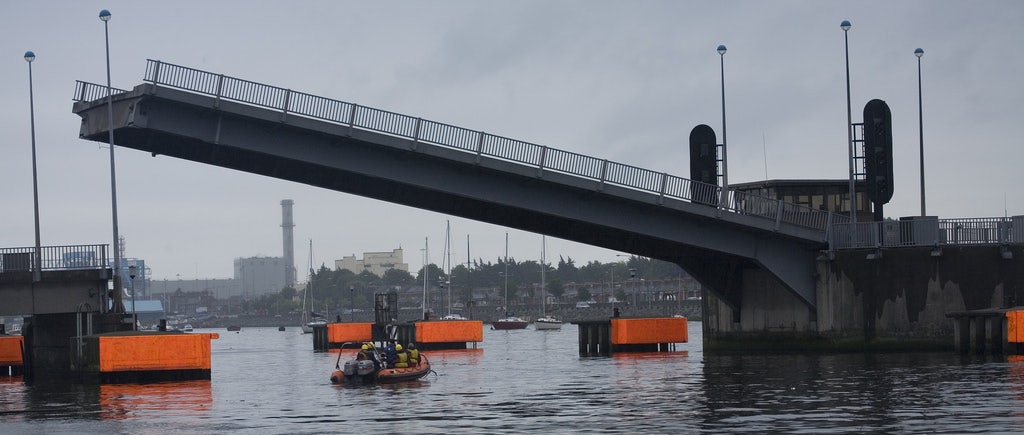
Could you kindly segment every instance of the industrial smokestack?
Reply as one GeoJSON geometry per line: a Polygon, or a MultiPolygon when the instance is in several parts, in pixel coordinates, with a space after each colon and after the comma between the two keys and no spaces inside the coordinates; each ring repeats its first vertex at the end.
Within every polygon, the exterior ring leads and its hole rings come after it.
{"type": "Polygon", "coordinates": [[[285,282],[286,286],[293,286],[296,282],[296,272],[294,258],[294,243],[293,228],[294,228],[292,207],[294,203],[291,199],[286,199],[281,201],[282,211],[282,223],[281,225],[283,233],[283,255],[285,266],[285,282]]]}

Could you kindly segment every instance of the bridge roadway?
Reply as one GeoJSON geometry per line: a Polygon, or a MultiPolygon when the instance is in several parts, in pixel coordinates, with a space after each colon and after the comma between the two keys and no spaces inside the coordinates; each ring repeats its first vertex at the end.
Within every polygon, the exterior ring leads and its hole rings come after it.
{"type": "MultiPolygon", "coordinates": [[[[741,303],[742,271],[763,268],[813,310],[815,306],[815,257],[827,247],[825,230],[836,216],[763,198],[730,193],[727,207],[717,207],[718,187],[639,168],[440,123],[150,60],[144,83],[129,91],[116,90],[112,98],[115,145],[287,180],[533,232],[676,263],[737,310],[741,303]]],[[[82,117],[80,138],[100,142],[108,141],[107,87],[79,81],[73,111],[82,117]]]]}

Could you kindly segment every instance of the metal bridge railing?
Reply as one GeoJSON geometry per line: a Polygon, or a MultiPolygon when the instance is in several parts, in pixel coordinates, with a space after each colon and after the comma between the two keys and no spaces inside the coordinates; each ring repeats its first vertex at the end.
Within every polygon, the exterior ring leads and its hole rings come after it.
{"type": "Polygon", "coordinates": [[[896,221],[847,223],[834,225],[829,237],[830,249],[881,248],[920,246],[965,245],[995,245],[1024,244],[1024,216],[997,218],[964,218],[944,219],[926,218],[896,221]]]}
{"type": "MultiPolygon", "coordinates": [[[[97,269],[109,267],[108,263],[107,252],[108,245],[67,245],[65,246],[44,246],[40,247],[41,270],[63,270],[86,269],[97,269]]],[[[6,272],[29,271],[34,271],[35,247],[15,247],[13,248],[0,248],[0,273],[6,272]]]]}
{"type": "MultiPolygon", "coordinates": [[[[768,198],[732,191],[723,205],[719,199],[720,187],[641,168],[446,124],[258,83],[149,59],[144,80],[156,86],[165,86],[212,96],[218,101],[227,100],[281,111],[283,115],[293,114],[412,140],[414,148],[418,142],[441,146],[477,155],[521,164],[596,181],[601,185],[610,184],[656,195],[660,204],[669,198],[718,207],[733,212],[773,220],[777,230],[781,222],[826,232],[828,223],[843,220],[829,213],[768,198]]],[[[98,96],[85,89],[77,99],[84,102],[87,95],[98,96]]]]}
{"type": "MultiPolygon", "coordinates": [[[[103,85],[99,85],[91,83],[79,81],[76,81],[75,95],[73,101],[82,102],[94,101],[106,98],[107,94],[107,87],[103,85]]],[[[125,90],[115,88],[111,88],[111,95],[114,95],[129,92],[125,90]]]]}

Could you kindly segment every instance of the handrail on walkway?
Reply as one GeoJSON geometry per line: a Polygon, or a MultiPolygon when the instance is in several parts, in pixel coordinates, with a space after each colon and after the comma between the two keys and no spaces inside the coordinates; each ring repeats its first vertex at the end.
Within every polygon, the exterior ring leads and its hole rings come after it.
{"type": "MultiPolygon", "coordinates": [[[[51,270],[101,269],[109,267],[107,255],[108,245],[66,245],[62,246],[40,246],[41,271],[51,270]]],[[[7,272],[34,271],[35,247],[14,247],[12,248],[0,248],[0,273],[7,272]]]]}
{"type": "MultiPolygon", "coordinates": [[[[164,86],[215,97],[215,106],[225,100],[281,111],[283,118],[296,115],[324,121],[339,125],[410,139],[412,150],[421,142],[477,155],[477,159],[487,157],[534,167],[540,173],[550,171],[596,181],[598,186],[613,185],[659,196],[656,202],[663,204],[665,198],[706,205],[737,213],[771,220],[777,231],[782,223],[821,231],[823,236],[830,223],[845,222],[848,217],[755,195],[733,191],[729,192],[725,204],[720,204],[720,187],[664,173],[460,127],[268,85],[149,59],[144,80],[156,86],[164,86]]],[[[91,101],[105,96],[105,87],[79,82],[75,101],[91,101]]]]}
{"type": "Polygon", "coordinates": [[[1024,244],[1024,215],[1011,217],[938,219],[931,217],[895,221],[846,223],[835,225],[830,233],[829,242],[830,249],[856,249],[925,246],[940,247],[944,245],[999,245],[1024,244]]]}

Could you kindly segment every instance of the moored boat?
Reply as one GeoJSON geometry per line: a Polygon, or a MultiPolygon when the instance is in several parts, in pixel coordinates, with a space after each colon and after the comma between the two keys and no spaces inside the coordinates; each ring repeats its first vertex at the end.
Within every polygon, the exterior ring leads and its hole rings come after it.
{"type": "Polygon", "coordinates": [[[541,283],[540,285],[542,293],[542,316],[534,321],[534,325],[535,330],[560,330],[563,322],[555,317],[547,313],[546,304],[547,306],[547,297],[545,281],[545,272],[548,266],[546,262],[546,239],[542,234],[541,275],[541,283]]]}
{"type": "Polygon", "coordinates": [[[536,330],[560,330],[562,326],[563,322],[552,316],[544,316],[539,318],[534,321],[534,326],[536,330]]]}
{"type": "Polygon", "coordinates": [[[529,323],[527,321],[521,318],[513,316],[507,316],[509,317],[502,318],[492,322],[492,328],[496,330],[504,330],[525,329],[529,323]]]}

